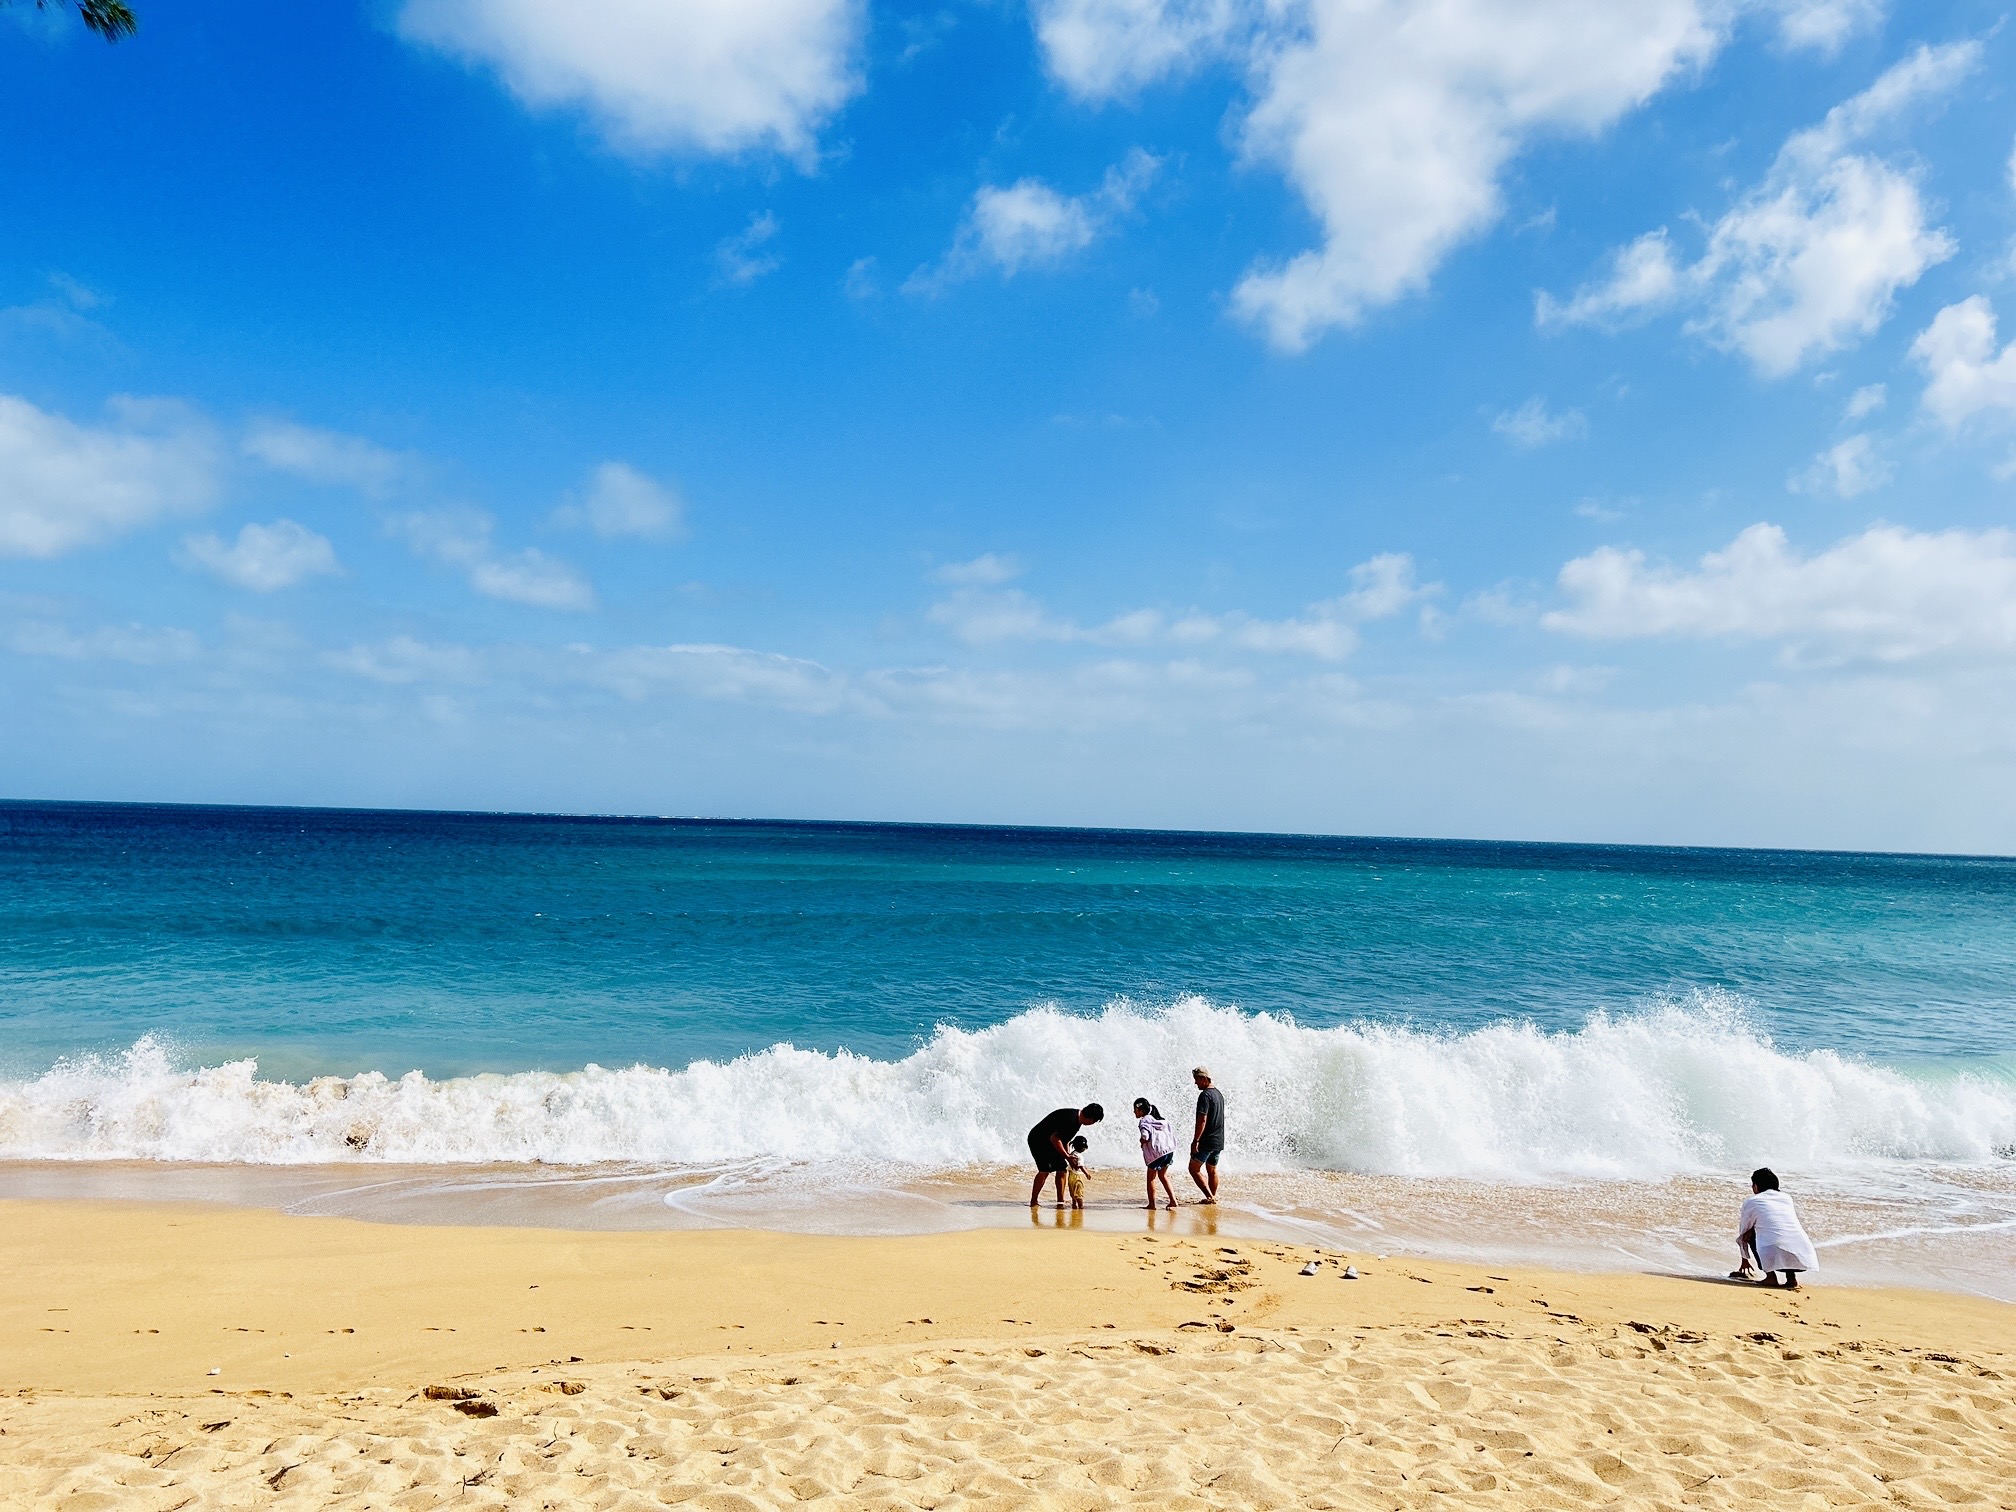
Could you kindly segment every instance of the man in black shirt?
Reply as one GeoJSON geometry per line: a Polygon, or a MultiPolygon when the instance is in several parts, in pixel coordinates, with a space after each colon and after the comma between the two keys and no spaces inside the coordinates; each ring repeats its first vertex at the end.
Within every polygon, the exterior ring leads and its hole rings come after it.
{"type": "Polygon", "coordinates": [[[1195,1126],[1188,1169],[1203,1195],[1200,1201],[1207,1204],[1216,1203],[1219,1183],[1217,1166],[1224,1147],[1224,1095],[1214,1086],[1208,1068],[1199,1066],[1193,1069],[1193,1080],[1199,1089],[1195,1126]]]}
{"type": "Polygon", "coordinates": [[[1077,1136],[1080,1128],[1095,1125],[1103,1120],[1103,1107],[1097,1103],[1090,1103],[1080,1109],[1060,1108],[1047,1115],[1029,1131],[1028,1144],[1037,1169],[1030,1199],[1030,1207],[1038,1206],[1045,1180],[1055,1177],[1057,1200],[1061,1206],[1064,1199],[1064,1171],[1079,1165],[1078,1157],[1070,1148],[1070,1140],[1077,1136]]]}

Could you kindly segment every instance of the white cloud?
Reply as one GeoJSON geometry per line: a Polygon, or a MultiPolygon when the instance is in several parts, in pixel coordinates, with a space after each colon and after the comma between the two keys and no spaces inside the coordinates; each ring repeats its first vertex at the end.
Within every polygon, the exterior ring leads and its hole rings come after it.
{"type": "Polygon", "coordinates": [[[16,396],[0,395],[0,557],[50,558],[113,539],[169,515],[199,511],[214,501],[218,491],[220,450],[214,430],[194,409],[174,401],[115,397],[107,405],[111,422],[103,426],[81,425],[16,396]]]}
{"type": "Polygon", "coordinates": [[[1942,309],[1911,347],[1911,355],[1926,371],[1929,381],[1922,400],[1925,409],[1949,429],[1957,430],[1980,415],[2016,418],[2016,341],[1996,351],[1997,319],[1991,303],[1978,295],[1942,309]]]}
{"type": "Polygon", "coordinates": [[[565,671],[575,678],[635,701],[667,691],[732,703],[749,700],[809,713],[827,713],[856,702],[845,678],[814,661],[720,644],[675,644],[664,646],[634,646],[605,652],[586,646],[572,647],[565,671]]]}
{"type": "Polygon", "coordinates": [[[1003,584],[1022,574],[1025,569],[1019,558],[1014,555],[989,552],[965,562],[943,564],[930,573],[932,581],[957,586],[989,586],[1003,584]]]}
{"type": "Polygon", "coordinates": [[[1766,376],[1784,376],[1812,357],[1839,350],[1874,332],[1891,311],[1895,293],[1953,254],[1954,245],[1944,232],[1926,227],[1923,207],[1912,176],[1867,157],[1849,156],[1828,162],[1817,174],[1775,175],[1767,189],[1730,212],[1718,225],[1696,276],[1715,287],[1707,312],[1689,326],[1716,345],[1739,352],[1766,376]]]}
{"type": "Polygon", "coordinates": [[[1235,0],[1039,0],[1032,7],[1039,41],[1049,70],[1075,94],[1087,99],[1108,99],[1128,95],[1146,84],[1193,65],[1219,47],[1247,21],[1235,0]]]}
{"type": "Polygon", "coordinates": [[[1808,468],[1788,480],[1788,487],[1796,492],[1831,493],[1843,499],[1854,498],[1888,482],[1894,472],[1889,462],[1877,452],[1873,438],[1867,434],[1855,434],[1820,452],[1808,468]]]}
{"type": "Polygon", "coordinates": [[[1515,410],[1501,412],[1493,417],[1491,427],[1494,432],[1522,448],[1533,449],[1564,440],[1582,438],[1588,434],[1587,420],[1581,411],[1572,409],[1556,414],[1549,411],[1541,398],[1535,395],[1515,410]]]}
{"type": "Polygon", "coordinates": [[[950,251],[938,266],[919,270],[905,285],[907,292],[927,293],[991,266],[1010,278],[1024,269],[1054,266],[1092,244],[1120,216],[1128,213],[1158,174],[1163,161],[1136,147],[1121,163],[1108,170],[1098,190],[1079,196],[1065,196],[1036,178],[1025,178],[1007,187],[983,186],[975,195],[950,251]]]}
{"type": "Polygon", "coordinates": [[[726,155],[770,149],[808,165],[815,159],[817,132],[862,85],[854,60],[866,19],[866,5],[852,0],[612,0],[588,9],[559,0],[405,0],[396,22],[402,37],[496,70],[511,93],[531,109],[584,108],[612,144],[627,152],[726,155]]]}
{"type": "Polygon", "coordinates": [[[499,600],[552,609],[586,611],[596,607],[596,595],[584,575],[572,565],[531,547],[511,555],[487,559],[473,564],[468,571],[471,585],[480,593],[499,600]]]}
{"type": "Polygon", "coordinates": [[[881,292],[877,274],[878,259],[873,256],[867,256],[855,260],[850,266],[842,281],[842,289],[848,298],[857,301],[867,301],[877,298],[881,292]]]}
{"type": "Polygon", "coordinates": [[[1388,618],[1440,592],[1439,586],[1417,584],[1415,563],[1409,553],[1383,553],[1355,566],[1346,574],[1351,587],[1341,599],[1334,601],[1345,614],[1356,620],[1367,621],[1388,618]]]}
{"type": "Polygon", "coordinates": [[[1391,617],[1441,591],[1437,585],[1419,585],[1411,556],[1389,552],[1351,568],[1347,593],[1309,606],[1302,615],[1268,621],[1241,612],[1213,615],[1194,610],[1174,616],[1152,608],[1126,612],[1093,627],[1052,616],[1037,599],[1019,590],[965,585],[929,610],[927,617],[970,645],[992,645],[1010,642],[1078,643],[1114,647],[1172,646],[1186,648],[1213,646],[1264,653],[1304,655],[1331,662],[1346,659],[1359,645],[1358,624],[1391,617]]]}
{"type": "Polygon", "coordinates": [[[1666,229],[1660,227],[1618,250],[1613,256],[1610,271],[1601,281],[1580,287],[1568,301],[1559,301],[1544,291],[1536,295],[1535,321],[1542,330],[1580,324],[1615,330],[1635,319],[1671,305],[1682,296],[1682,276],[1666,229]]]}
{"type": "Polygon", "coordinates": [[[234,543],[228,544],[213,532],[189,537],[182,544],[183,560],[235,586],[264,594],[293,585],[310,576],[340,574],[341,568],[330,540],[290,520],[281,519],[270,525],[245,524],[234,543]]]}
{"type": "Polygon", "coordinates": [[[466,509],[407,514],[387,521],[393,533],[404,538],[414,551],[465,571],[472,589],[488,597],[538,607],[585,612],[596,607],[596,594],[585,576],[573,565],[531,547],[507,556],[496,555],[492,544],[493,520],[481,511],[466,509]]]}
{"type": "Polygon", "coordinates": [[[1781,40],[1789,47],[1815,52],[1825,57],[1833,57],[1852,36],[1878,28],[1884,16],[1885,0],[1774,0],[1781,40]]]}
{"type": "Polygon", "coordinates": [[[339,671],[388,685],[409,685],[422,682],[467,684],[481,680],[483,659],[468,647],[451,644],[429,644],[402,634],[375,646],[359,644],[325,654],[324,663],[339,671]]]}
{"type": "Polygon", "coordinates": [[[773,213],[765,211],[753,216],[745,229],[719,242],[715,250],[715,259],[723,281],[736,286],[747,285],[781,267],[782,259],[777,254],[763,250],[776,236],[781,226],[773,213]]]}
{"type": "Polygon", "coordinates": [[[1860,419],[1883,408],[1887,402],[1887,385],[1880,383],[1862,386],[1853,392],[1844,410],[1844,418],[1850,421],[1860,419]]]}
{"type": "Polygon", "coordinates": [[[352,435],[300,425],[283,419],[267,418],[250,424],[240,441],[240,452],[275,469],[319,483],[351,486],[374,496],[383,495],[413,471],[413,459],[352,435]]]}
{"type": "Polygon", "coordinates": [[[1956,250],[1946,233],[1929,225],[1914,170],[1853,149],[1916,105],[1944,98],[1980,63],[1980,44],[1968,42],[1920,49],[1881,75],[1869,88],[1834,108],[1821,123],[1788,138],[1764,179],[1712,226],[1701,258],[1683,269],[1675,263],[1665,230],[1652,233],[1616,254],[1611,274],[1562,303],[1542,294],[1536,304],[1536,322],[1543,327],[1580,323],[1607,327],[1686,298],[1702,307],[1687,329],[1745,357],[1763,374],[1781,377],[1817,356],[1841,349],[1876,330],[1893,309],[1895,295],[1956,250]]]}
{"type": "Polygon", "coordinates": [[[1628,7],[1609,0],[1444,0],[1428,7],[1394,0],[1309,0],[1294,31],[1256,46],[1251,58],[1256,101],[1241,130],[1247,158],[1279,165],[1321,223],[1324,244],[1275,266],[1254,266],[1234,291],[1234,308],[1284,351],[1302,350],[1327,329],[1354,324],[1369,310],[1421,290],[1450,251],[1494,223],[1503,211],[1500,177],[1513,156],[1542,134],[1596,134],[1714,52],[1722,39],[1722,7],[1700,0],[1648,0],[1628,7]]]}
{"type": "Polygon", "coordinates": [[[2016,534],[2005,530],[1920,532],[1880,525],[1807,558],[1792,551],[1782,528],[1760,523],[1745,530],[1726,549],[1705,554],[1695,570],[1649,566],[1643,552],[1606,547],[1564,565],[1558,584],[1572,606],[1543,615],[1546,629],[1598,639],[1662,638],[1779,640],[1792,660],[1833,661],[1862,658],[1895,663],[1939,653],[2016,653],[2016,534]]]}
{"type": "Polygon", "coordinates": [[[596,467],[579,502],[556,510],[553,523],[568,527],[586,527],[602,538],[630,537],[649,540],[677,540],[683,533],[683,504],[677,492],[626,463],[611,460],[596,467]]]}
{"type": "Polygon", "coordinates": [[[33,621],[16,626],[8,637],[8,645],[15,653],[77,661],[111,660],[138,666],[158,666],[193,660],[201,652],[201,642],[194,633],[175,627],[151,627],[134,624],[102,627],[80,634],[53,622],[33,621]]]}

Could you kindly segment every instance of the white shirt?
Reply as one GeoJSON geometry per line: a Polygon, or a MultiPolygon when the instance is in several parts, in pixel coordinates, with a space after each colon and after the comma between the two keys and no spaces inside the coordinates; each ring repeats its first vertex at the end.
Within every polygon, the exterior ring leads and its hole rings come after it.
{"type": "Polygon", "coordinates": [[[1759,1267],[1768,1271],[1792,1270],[1809,1271],[1817,1270],[1817,1258],[1813,1244],[1800,1223],[1791,1199],[1781,1190],[1768,1190],[1745,1199],[1739,1214],[1738,1235],[1753,1231],[1759,1267]]]}
{"type": "Polygon", "coordinates": [[[1166,1120],[1144,1115],[1137,1120],[1144,1164],[1150,1164],[1165,1155],[1172,1155],[1175,1151],[1175,1137],[1170,1125],[1166,1120]]]}

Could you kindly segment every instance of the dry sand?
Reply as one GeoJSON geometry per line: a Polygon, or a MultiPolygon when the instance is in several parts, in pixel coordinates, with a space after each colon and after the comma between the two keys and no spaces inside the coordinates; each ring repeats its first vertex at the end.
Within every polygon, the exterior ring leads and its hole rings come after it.
{"type": "Polygon", "coordinates": [[[195,1206],[0,1202],[0,1504],[41,1508],[334,1507],[975,1506],[2016,1507],[2016,1307],[1933,1293],[1814,1288],[1794,1296],[1682,1278],[1552,1273],[1351,1254],[1365,1278],[1341,1280],[1341,1256],[1273,1242],[1061,1231],[1052,1227],[894,1239],[831,1239],[743,1232],[626,1234],[394,1226],[195,1206]]]}

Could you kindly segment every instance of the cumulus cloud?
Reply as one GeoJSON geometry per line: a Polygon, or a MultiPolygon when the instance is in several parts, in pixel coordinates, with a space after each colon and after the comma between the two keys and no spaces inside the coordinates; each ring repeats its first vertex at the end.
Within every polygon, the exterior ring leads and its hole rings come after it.
{"type": "Polygon", "coordinates": [[[919,270],[904,286],[911,293],[932,293],[944,285],[992,267],[1008,278],[1026,269],[1054,266],[1092,244],[1119,217],[1130,211],[1160,171],[1162,160],[1137,147],[1119,164],[1108,170],[1098,190],[1080,196],[1066,196],[1036,178],[1025,178],[1007,187],[985,186],[977,191],[949,252],[939,264],[919,270]]]}
{"type": "Polygon", "coordinates": [[[284,419],[271,418],[255,421],[239,440],[241,453],[274,469],[318,483],[350,486],[372,495],[384,495],[413,471],[413,459],[356,436],[302,425],[284,419]]]}
{"type": "Polygon", "coordinates": [[[586,111],[608,141],[625,152],[726,155],[770,149],[809,166],[815,160],[817,132],[862,86],[855,60],[867,11],[858,0],[611,0],[587,10],[560,0],[405,0],[396,23],[403,38],[493,70],[521,103],[533,109],[576,108],[586,111]]]}
{"type": "Polygon", "coordinates": [[[100,426],[80,424],[16,396],[0,395],[0,557],[52,558],[83,547],[100,544],[171,515],[200,511],[214,501],[218,493],[221,450],[214,428],[189,406],[171,400],[116,397],[107,403],[108,423],[100,426]]]}
{"type": "Polygon", "coordinates": [[[235,586],[259,593],[271,593],[313,576],[339,574],[342,570],[330,540],[286,518],[267,525],[249,523],[243,526],[235,542],[228,543],[212,532],[185,538],[180,552],[184,562],[235,586]]]}
{"type": "Polygon", "coordinates": [[[1544,291],[1536,295],[1535,321],[1542,330],[1580,324],[1614,330],[1675,303],[1683,294],[1683,279],[1668,232],[1663,228],[1643,235],[1612,255],[1610,268],[1603,277],[1579,289],[1565,302],[1544,291]]]}
{"type": "Polygon", "coordinates": [[[1811,359],[1841,349],[1874,332],[1892,311],[1896,294],[1955,252],[1948,234],[1930,225],[1915,170],[1857,149],[1912,108],[1946,97],[1980,63],[1981,46],[1966,42],[1919,49],[1815,125],[1788,138],[1766,176],[1711,227],[1701,257],[1685,269],[1676,262],[1666,230],[1654,231],[1616,254],[1610,272],[1563,302],[1542,294],[1535,307],[1542,328],[1578,324],[1615,327],[1635,316],[1687,299],[1699,309],[1687,328],[1718,346],[1741,354],[1766,376],[1783,376],[1811,359]]]}
{"type": "Polygon", "coordinates": [[[1820,452],[1806,470],[1788,479],[1788,487],[1797,492],[1830,493],[1844,499],[1856,497],[1888,482],[1894,472],[1887,459],[1879,454],[1872,436],[1857,433],[1820,452]]]}
{"type": "Polygon", "coordinates": [[[2016,651],[2016,533],[2004,530],[1920,532],[1884,524],[1803,558],[1792,549],[1782,528],[1762,522],[1745,530],[1725,549],[1705,554],[1694,569],[1650,565],[1642,551],[1606,547],[1566,563],[1557,581],[1570,606],[1542,615],[1545,629],[1594,639],[1673,638],[1778,641],[1792,660],[1905,662],[1939,653],[2007,654],[2016,651]]]}
{"type": "Polygon", "coordinates": [[[592,610],[596,605],[595,593],[583,574],[573,565],[533,548],[525,548],[519,552],[476,562],[469,569],[469,581],[476,591],[492,598],[536,607],[576,611],[592,610]]]}
{"type": "Polygon", "coordinates": [[[974,577],[928,611],[928,618],[970,645],[992,645],[1009,642],[1077,643],[1109,647],[1208,647],[1309,656],[1322,661],[1340,661],[1350,656],[1359,644],[1358,624],[1393,616],[1441,591],[1437,585],[1419,585],[1412,556],[1389,552],[1355,566],[1348,575],[1349,589],[1338,597],[1309,605],[1301,615],[1271,621],[1239,612],[1217,615],[1194,610],[1174,615],[1155,609],[1133,610],[1091,627],[1051,614],[1040,601],[1019,589],[982,586],[990,579],[974,577]]]}
{"type": "Polygon", "coordinates": [[[1780,38],[1786,46],[1832,57],[1855,35],[1877,29],[1884,17],[1885,7],[1883,0],[1776,0],[1772,8],[1776,11],[1780,38]]]}
{"type": "Polygon", "coordinates": [[[1997,320],[1991,303],[1978,295],[1940,310],[1930,325],[1915,341],[1910,351],[1929,379],[1922,401],[1927,412],[1949,429],[1957,430],[1981,415],[2016,418],[2016,341],[1996,350],[1997,320]]]}
{"type": "Polygon", "coordinates": [[[780,224],[774,214],[764,211],[753,216],[745,229],[718,242],[715,251],[715,260],[723,282],[736,286],[747,285],[775,270],[783,263],[780,255],[765,249],[778,233],[780,224]]]}
{"type": "Polygon", "coordinates": [[[624,537],[662,541],[677,540],[683,533],[683,504],[677,492],[626,463],[608,460],[595,469],[578,502],[567,505],[555,512],[554,523],[566,527],[583,527],[606,539],[624,537]]]}
{"type": "Polygon", "coordinates": [[[1038,0],[1032,8],[1039,42],[1050,73],[1082,98],[1107,99],[1128,95],[1154,80],[1197,64],[1250,24],[1246,7],[1229,0],[1038,0]]]}
{"type": "Polygon", "coordinates": [[[1497,413],[1492,420],[1492,430],[1515,445],[1529,450],[1565,440],[1582,438],[1588,434],[1587,419],[1580,410],[1570,409],[1557,414],[1549,411],[1543,400],[1535,395],[1516,409],[1497,413]]]}
{"type": "Polygon", "coordinates": [[[1863,386],[1854,391],[1844,409],[1844,417],[1850,421],[1862,418],[1883,408],[1887,402],[1887,385],[1880,383],[1863,386]]]}
{"type": "Polygon", "coordinates": [[[575,611],[592,610],[598,602],[591,584],[575,566],[534,548],[499,555],[492,543],[494,521],[482,511],[463,509],[406,514],[387,522],[393,533],[404,538],[413,551],[464,571],[473,590],[490,598],[536,607],[575,611]]]}
{"type": "Polygon", "coordinates": [[[1246,157],[1281,167],[1323,227],[1322,246],[1248,271],[1233,293],[1234,308],[1281,350],[1300,351],[1328,329],[1355,324],[1365,312],[1420,290],[1452,249],[1494,223],[1504,209],[1499,179],[1512,158],[1539,135],[1598,133],[1717,50],[1723,9],[1700,0],[1649,0],[1629,7],[1606,0],[1452,0],[1426,7],[1393,0],[1309,0],[1300,27],[1255,46],[1250,62],[1256,100],[1240,131],[1246,157]]]}

